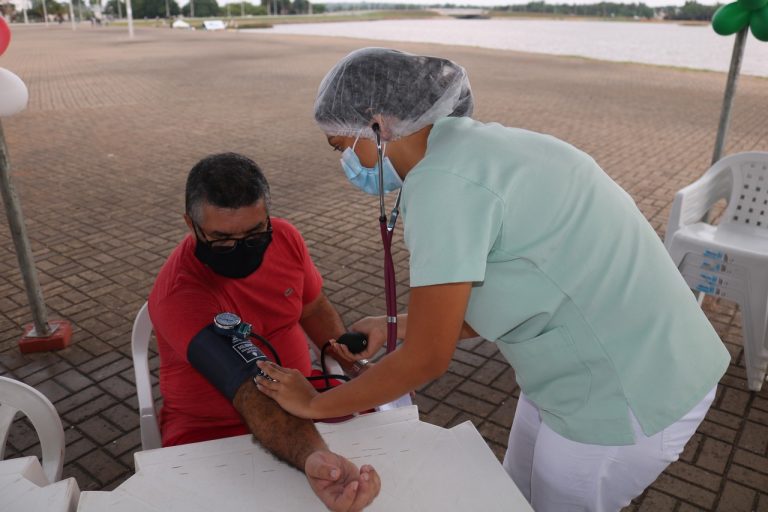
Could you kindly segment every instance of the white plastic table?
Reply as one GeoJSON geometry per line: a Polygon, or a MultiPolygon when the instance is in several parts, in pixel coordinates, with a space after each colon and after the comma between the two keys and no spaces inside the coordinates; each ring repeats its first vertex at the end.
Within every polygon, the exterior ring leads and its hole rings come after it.
{"type": "MultiPolygon", "coordinates": [[[[485,511],[528,512],[533,510],[510,479],[473,425],[468,421],[449,430],[419,421],[417,407],[411,406],[361,416],[344,423],[330,424],[318,423],[317,427],[332,450],[345,456],[357,464],[372,464],[380,474],[382,482],[381,493],[367,510],[412,512],[481,510],[485,511]]],[[[246,435],[135,453],[135,474],[112,492],[82,492],[78,512],[93,512],[107,510],[113,512],[242,510],[257,511],[305,511],[326,510],[313,493],[302,473],[277,460],[246,435]]]]}
{"type": "Polygon", "coordinates": [[[74,478],[68,478],[49,485],[37,457],[29,456],[0,461],[0,509],[4,512],[75,512],[80,491],[74,478]]]}

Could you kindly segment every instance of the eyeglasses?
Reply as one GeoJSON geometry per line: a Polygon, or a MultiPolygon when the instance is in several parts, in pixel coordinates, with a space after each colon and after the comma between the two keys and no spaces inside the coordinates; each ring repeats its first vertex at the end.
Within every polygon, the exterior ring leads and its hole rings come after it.
{"type": "Polygon", "coordinates": [[[271,219],[267,216],[267,224],[265,229],[256,233],[252,233],[240,238],[225,238],[209,240],[200,226],[193,221],[192,223],[197,235],[199,231],[198,240],[208,246],[212,252],[219,254],[225,254],[234,251],[241,243],[250,248],[257,247],[262,245],[270,240],[272,235],[271,219]]]}

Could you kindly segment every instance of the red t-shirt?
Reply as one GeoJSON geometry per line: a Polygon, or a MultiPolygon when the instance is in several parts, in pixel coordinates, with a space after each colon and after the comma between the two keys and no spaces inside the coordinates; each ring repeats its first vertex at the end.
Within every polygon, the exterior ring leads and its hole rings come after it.
{"type": "MultiPolygon", "coordinates": [[[[157,339],[160,358],[160,387],[164,403],[159,415],[163,446],[189,443],[249,433],[248,429],[230,402],[187,362],[187,349],[192,338],[206,326],[212,323],[215,315],[222,312],[234,312],[245,322],[252,324],[254,332],[265,337],[277,351],[283,365],[309,375],[311,368],[306,335],[298,322],[304,306],[318,298],[322,287],[322,278],[313,263],[300,233],[284,219],[272,218],[273,238],[257,271],[243,279],[226,278],[215,273],[194,257],[195,238],[190,234],[177,246],[160,271],[149,298],[149,311],[157,339]]],[[[272,360],[269,349],[256,342],[263,352],[272,360]]]]}

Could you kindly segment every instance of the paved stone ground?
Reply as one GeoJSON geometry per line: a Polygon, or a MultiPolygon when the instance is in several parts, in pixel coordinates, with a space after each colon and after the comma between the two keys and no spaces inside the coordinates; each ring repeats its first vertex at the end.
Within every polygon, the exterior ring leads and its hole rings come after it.
{"type": "MultiPolygon", "coordinates": [[[[311,120],[314,92],[324,72],[347,51],[372,43],[357,40],[248,34],[139,30],[133,43],[118,29],[18,28],[1,65],[23,76],[32,93],[28,111],[4,123],[14,172],[50,315],[74,323],[74,345],[60,352],[22,356],[16,348],[21,324],[31,321],[6,223],[0,225],[0,372],[35,386],[52,400],[64,422],[67,442],[65,476],[76,476],[81,489],[112,489],[132,474],[132,454],[140,445],[129,343],[131,323],[164,259],[183,234],[183,185],[187,170],[203,155],[224,150],[245,152],[261,163],[273,187],[274,209],[300,227],[325,278],[326,291],[348,321],[384,311],[376,206],[346,185],[336,158],[311,120]]],[[[446,46],[401,44],[399,48],[451,57],[468,68],[477,100],[476,117],[553,134],[591,153],[613,178],[629,191],[661,236],[674,192],[699,176],[709,165],[725,80],[724,74],[446,46]]],[[[740,316],[732,305],[708,301],[705,309],[732,355],[732,365],[720,384],[715,405],[682,456],[628,510],[649,511],[725,510],[732,511],[768,510],[768,386],[758,394],[747,392],[742,358],[740,316]]],[[[501,458],[518,396],[514,374],[491,343],[462,343],[447,374],[418,392],[417,402],[425,420],[446,427],[470,418],[501,458]]],[[[727,151],[768,149],[767,80],[741,77],[727,151]]],[[[7,455],[11,457],[40,451],[26,421],[14,423],[7,455]]],[[[407,303],[407,254],[399,238],[395,252],[401,308],[407,303]]]]}

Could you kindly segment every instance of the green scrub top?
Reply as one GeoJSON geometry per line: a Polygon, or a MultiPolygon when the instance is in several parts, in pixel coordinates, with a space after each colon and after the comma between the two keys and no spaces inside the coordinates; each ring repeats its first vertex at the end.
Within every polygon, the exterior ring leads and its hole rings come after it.
{"type": "Polygon", "coordinates": [[[402,201],[406,245],[410,253],[410,282],[412,287],[458,282],[474,283],[465,320],[480,335],[495,342],[514,369],[522,391],[539,407],[543,422],[564,437],[584,444],[623,445],[635,443],[628,412],[632,410],[645,434],[651,436],[683,417],[714,387],[727,368],[731,358],[655,233],[629,195],[607,176],[590,156],[553,137],[492,123],[486,124],[467,118],[444,118],[433,124],[425,156],[408,174],[403,184],[402,201]]]}

